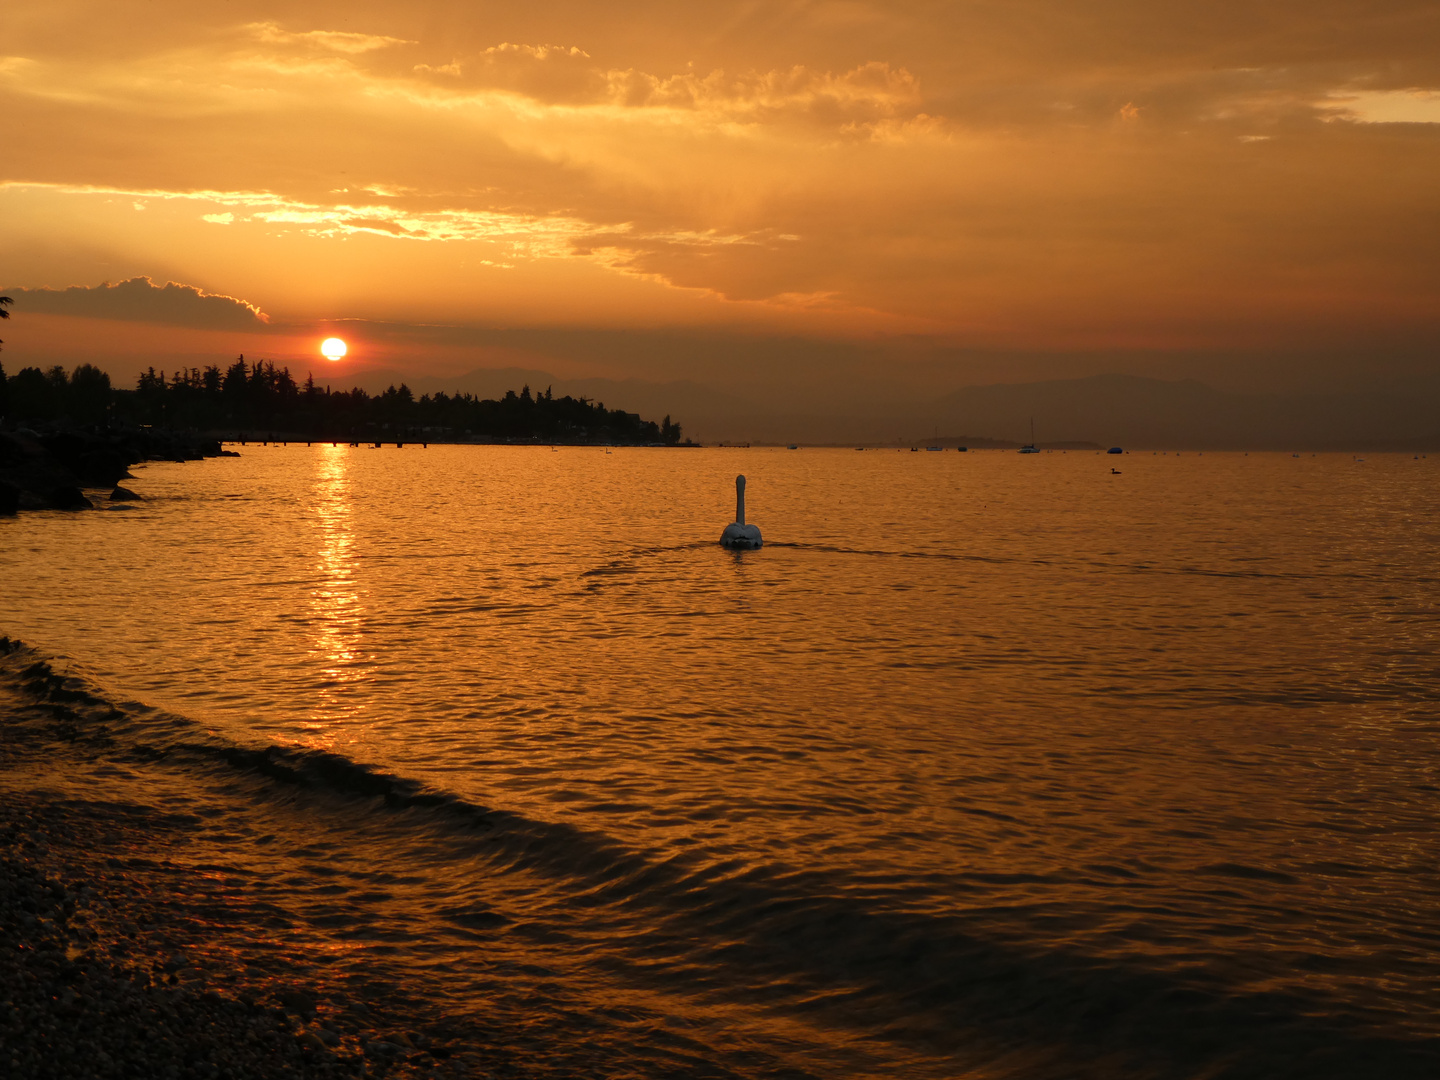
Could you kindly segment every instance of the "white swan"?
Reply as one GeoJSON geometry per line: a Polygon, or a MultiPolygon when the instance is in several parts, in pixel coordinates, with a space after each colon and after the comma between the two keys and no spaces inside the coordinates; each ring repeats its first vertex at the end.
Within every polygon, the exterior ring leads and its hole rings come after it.
{"type": "Polygon", "coordinates": [[[759,549],[762,545],[761,533],[757,526],[745,524],[745,507],[744,503],[746,479],[743,474],[736,477],[736,521],[726,526],[720,539],[720,545],[733,549],[759,549]]]}

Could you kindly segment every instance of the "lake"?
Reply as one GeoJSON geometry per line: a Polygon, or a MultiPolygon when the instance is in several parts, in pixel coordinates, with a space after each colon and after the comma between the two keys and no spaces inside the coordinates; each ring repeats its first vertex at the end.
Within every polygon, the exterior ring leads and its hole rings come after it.
{"type": "Polygon", "coordinates": [[[139,505],[0,520],[0,628],[81,680],[114,709],[117,744],[111,758],[55,778],[79,791],[102,775],[138,800],[170,801],[197,821],[189,842],[217,872],[246,875],[275,917],[234,955],[288,949],[319,978],[422,987],[438,1011],[605,1047],[617,1076],[1146,1077],[1433,1075],[1440,1060],[1440,661],[1440,461],[1406,455],[1150,454],[458,446],[246,446],[239,457],[135,468],[139,505]],[[715,543],[733,514],[737,472],[766,546],[736,554],[715,543]]]}

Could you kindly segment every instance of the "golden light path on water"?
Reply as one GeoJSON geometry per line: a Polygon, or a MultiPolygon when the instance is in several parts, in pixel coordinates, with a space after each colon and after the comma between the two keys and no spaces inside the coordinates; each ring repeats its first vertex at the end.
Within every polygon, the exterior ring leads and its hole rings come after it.
{"type": "Polygon", "coordinates": [[[313,493],[313,524],[316,534],[315,583],[309,594],[314,634],[310,665],[317,671],[315,699],[310,708],[306,744],[329,747],[333,722],[354,722],[365,710],[364,699],[344,691],[364,677],[359,663],[361,643],[359,629],[366,613],[354,584],[352,510],[347,469],[349,454],[347,448],[322,443],[316,460],[313,493]]]}

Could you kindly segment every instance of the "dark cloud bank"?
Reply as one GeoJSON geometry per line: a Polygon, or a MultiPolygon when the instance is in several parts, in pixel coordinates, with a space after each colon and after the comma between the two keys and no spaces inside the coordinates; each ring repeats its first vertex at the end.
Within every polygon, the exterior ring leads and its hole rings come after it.
{"type": "Polygon", "coordinates": [[[234,297],[206,292],[194,286],[171,282],[159,287],[147,277],[136,277],[115,284],[105,283],[91,287],[73,286],[63,289],[37,288],[15,288],[4,291],[14,299],[14,313],[27,312],[142,322],[206,329],[254,330],[264,328],[269,318],[255,306],[234,297]]]}

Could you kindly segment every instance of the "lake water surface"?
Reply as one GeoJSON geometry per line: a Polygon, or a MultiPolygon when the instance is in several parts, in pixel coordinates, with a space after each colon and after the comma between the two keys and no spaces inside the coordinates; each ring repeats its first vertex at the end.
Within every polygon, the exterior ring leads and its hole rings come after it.
{"type": "Polygon", "coordinates": [[[618,1075],[961,1077],[1436,1076],[1440,1033],[1440,458],[1247,455],[486,447],[245,446],[241,457],[137,468],[133,508],[0,520],[0,629],[87,680],[128,719],[127,783],[182,794],[217,865],[267,866],[262,886],[283,918],[273,937],[327,952],[334,970],[422,986],[443,1007],[610,1046],[618,1075]],[[735,473],[748,475],[748,517],[765,532],[762,551],[729,554],[714,542],[733,514],[735,473]]]}

